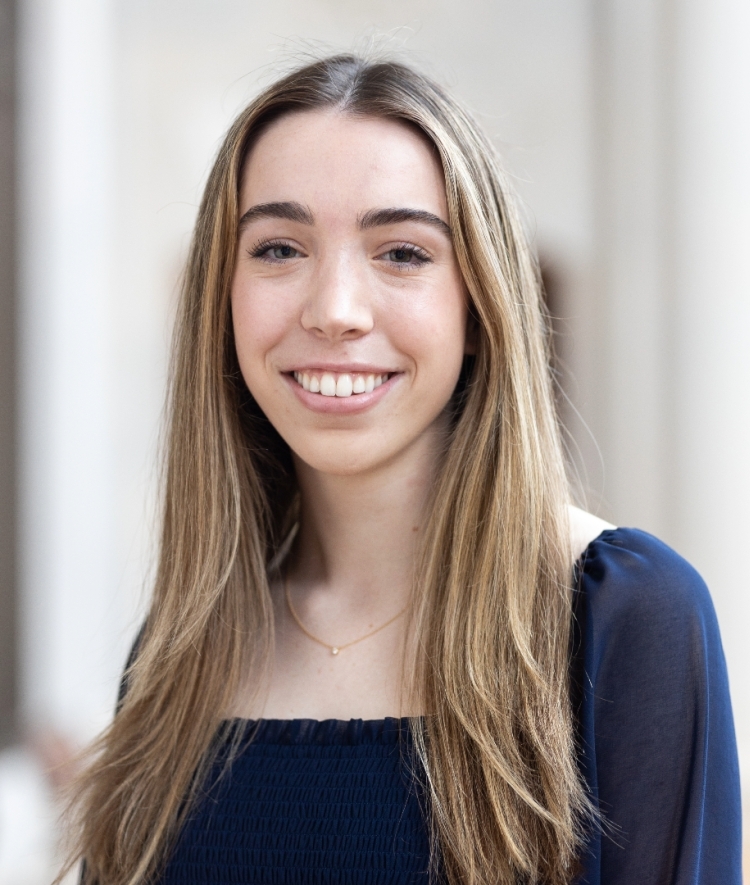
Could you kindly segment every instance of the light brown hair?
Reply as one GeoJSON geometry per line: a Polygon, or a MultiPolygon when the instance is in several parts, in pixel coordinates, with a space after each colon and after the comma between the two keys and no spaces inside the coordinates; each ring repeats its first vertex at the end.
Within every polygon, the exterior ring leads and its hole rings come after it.
{"type": "Polygon", "coordinates": [[[400,120],[419,129],[437,150],[443,168],[453,243],[478,327],[477,348],[463,378],[444,458],[429,510],[418,568],[412,624],[416,637],[412,689],[428,715],[411,723],[427,789],[435,865],[452,885],[493,885],[523,882],[560,885],[571,880],[588,803],[576,766],[568,674],[572,568],[566,510],[569,494],[552,394],[538,271],[492,146],[464,109],[431,80],[393,61],[369,61],[346,55],[315,61],[271,85],[240,114],[228,133],[211,172],[198,215],[175,332],[160,555],[153,599],[136,659],[127,675],[128,691],[113,722],[96,744],[96,757],[78,785],[74,856],[86,858],[86,881],[107,885],[135,885],[158,875],[210,763],[222,719],[248,672],[263,676],[273,644],[273,617],[267,570],[293,520],[296,483],[288,449],[250,397],[240,374],[233,341],[229,295],[236,254],[240,174],[251,143],[269,122],[291,112],[334,108],[345,114],[400,120]]]}

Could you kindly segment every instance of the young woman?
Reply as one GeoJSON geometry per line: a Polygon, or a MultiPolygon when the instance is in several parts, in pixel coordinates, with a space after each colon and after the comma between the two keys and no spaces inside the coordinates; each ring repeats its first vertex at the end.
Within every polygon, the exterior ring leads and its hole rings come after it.
{"type": "Polygon", "coordinates": [[[435,84],[400,64],[339,56],[304,67],[271,86],[238,117],[219,152],[200,208],[176,333],[161,553],[152,606],[127,670],[119,710],[80,786],[76,856],[85,858],[83,882],[104,885],[215,883],[520,883],[627,885],[740,882],[738,775],[725,669],[713,610],[702,580],[676,554],[643,532],[615,528],[571,507],[552,396],[538,272],[491,146],[464,110],[435,84]]]}

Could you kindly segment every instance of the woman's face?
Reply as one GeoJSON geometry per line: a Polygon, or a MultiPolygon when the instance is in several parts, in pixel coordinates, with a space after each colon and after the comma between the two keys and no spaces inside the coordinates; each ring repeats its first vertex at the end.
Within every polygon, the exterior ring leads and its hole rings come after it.
{"type": "Polygon", "coordinates": [[[445,430],[445,408],[456,385],[466,348],[467,298],[450,238],[443,174],[431,147],[414,130],[396,121],[316,111],[287,115],[271,125],[252,148],[243,170],[238,254],[231,295],[234,334],[241,372],[254,399],[297,456],[313,468],[326,473],[349,475],[373,470],[419,447],[432,446],[445,430]]]}

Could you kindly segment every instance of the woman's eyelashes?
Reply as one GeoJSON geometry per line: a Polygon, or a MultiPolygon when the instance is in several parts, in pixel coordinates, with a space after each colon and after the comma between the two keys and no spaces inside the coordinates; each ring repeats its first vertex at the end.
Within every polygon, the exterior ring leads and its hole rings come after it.
{"type": "Polygon", "coordinates": [[[281,241],[269,241],[265,240],[255,244],[249,251],[250,257],[271,263],[280,264],[296,258],[302,257],[302,253],[294,246],[287,242],[281,241]]]}
{"type": "MultiPolygon", "coordinates": [[[[416,269],[432,262],[432,258],[428,252],[415,244],[407,243],[399,243],[377,254],[374,259],[383,262],[398,270],[411,270],[416,269]]],[[[283,264],[305,256],[303,252],[295,246],[288,242],[280,240],[264,240],[255,244],[248,252],[251,258],[272,264],[283,264]]]]}
{"type": "Polygon", "coordinates": [[[431,256],[422,248],[413,244],[403,243],[393,246],[378,256],[379,260],[385,261],[401,270],[406,270],[418,268],[432,262],[431,256]]]}

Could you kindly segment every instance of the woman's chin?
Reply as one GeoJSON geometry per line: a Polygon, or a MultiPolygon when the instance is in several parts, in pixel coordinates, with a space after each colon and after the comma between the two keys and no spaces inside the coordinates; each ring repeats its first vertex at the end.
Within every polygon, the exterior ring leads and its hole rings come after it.
{"type": "Polygon", "coordinates": [[[312,471],[318,474],[334,477],[352,477],[363,476],[375,472],[391,459],[387,457],[380,458],[371,456],[363,457],[361,451],[329,453],[309,452],[295,453],[295,459],[298,470],[312,471]]]}

